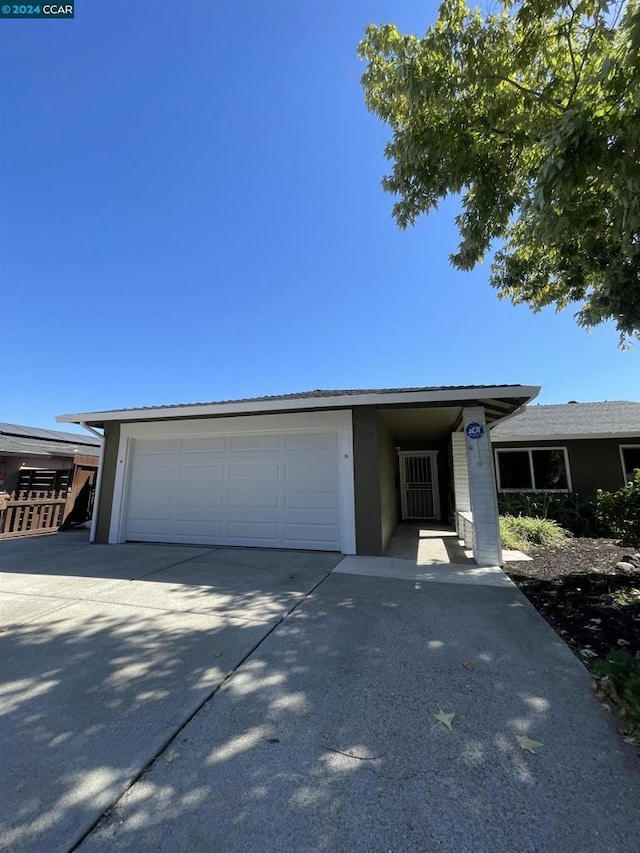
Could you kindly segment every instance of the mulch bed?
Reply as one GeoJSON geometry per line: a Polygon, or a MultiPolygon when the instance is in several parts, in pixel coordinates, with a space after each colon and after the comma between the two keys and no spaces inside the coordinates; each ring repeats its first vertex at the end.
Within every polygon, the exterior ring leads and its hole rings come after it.
{"type": "Polygon", "coordinates": [[[640,556],[636,549],[620,547],[611,539],[573,538],[558,546],[532,546],[529,551],[532,561],[507,563],[504,569],[536,608],[585,663],[596,657],[604,657],[613,649],[625,648],[634,655],[640,653],[640,556]]]}

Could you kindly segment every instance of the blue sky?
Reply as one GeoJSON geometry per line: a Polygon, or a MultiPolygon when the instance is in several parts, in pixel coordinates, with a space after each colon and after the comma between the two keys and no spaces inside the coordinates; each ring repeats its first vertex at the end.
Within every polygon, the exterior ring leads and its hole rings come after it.
{"type": "Polygon", "coordinates": [[[517,382],[544,386],[539,402],[639,398],[640,350],[619,352],[613,325],[587,333],[576,326],[571,312],[537,314],[498,300],[488,281],[488,263],[469,274],[454,271],[447,260],[457,243],[454,199],[406,233],[399,231],[391,217],[392,198],[380,189],[386,131],[364,106],[356,48],[367,23],[393,22],[406,31],[422,32],[436,16],[435,2],[229,2],[78,0],[74,21],[1,21],[0,328],[0,419],[51,428],[56,414],[143,405],[203,401],[314,389],[517,382]]]}

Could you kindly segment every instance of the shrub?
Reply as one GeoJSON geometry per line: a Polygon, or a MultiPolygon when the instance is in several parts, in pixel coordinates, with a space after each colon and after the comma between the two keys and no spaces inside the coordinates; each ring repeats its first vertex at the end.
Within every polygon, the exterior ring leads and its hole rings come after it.
{"type": "Polygon", "coordinates": [[[529,546],[534,544],[549,545],[562,543],[566,538],[566,532],[552,519],[521,516],[514,516],[506,515],[500,517],[500,532],[503,547],[516,550],[525,550],[529,546]]]}
{"type": "Polygon", "coordinates": [[[636,656],[632,655],[628,650],[613,650],[605,659],[594,662],[593,669],[598,676],[608,676],[612,681],[619,701],[625,716],[633,726],[640,726],[640,659],[636,656]]]}
{"type": "Polygon", "coordinates": [[[559,493],[498,493],[499,510],[501,514],[517,516],[519,515],[537,518],[549,518],[555,520],[559,526],[577,536],[597,536],[608,535],[609,531],[603,525],[596,513],[597,501],[595,496],[580,495],[575,493],[560,494],[559,493]]]}
{"type": "Polygon", "coordinates": [[[620,541],[621,545],[640,548],[640,469],[636,469],[633,473],[632,481],[614,493],[608,492],[600,492],[598,496],[596,515],[611,531],[620,541]]]}

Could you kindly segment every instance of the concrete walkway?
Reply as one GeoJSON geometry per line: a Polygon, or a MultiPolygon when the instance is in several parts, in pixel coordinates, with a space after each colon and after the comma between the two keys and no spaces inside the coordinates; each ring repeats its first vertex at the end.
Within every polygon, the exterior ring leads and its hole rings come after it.
{"type": "MultiPolygon", "coordinates": [[[[447,565],[460,569],[476,566],[472,550],[465,549],[464,544],[457,536],[455,530],[436,522],[424,522],[410,523],[406,522],[397,527],[385,551],[385,557],[409,561],[418,566],[443,567],[447,565]]],[[[505,562],[522,561],[530,561],[530,557],[520,551],[503,549],[503,558],[505,562]]]]}
{"type": "MultiPolygon", "coordinates": [[[[15,703],[2,719],[3,755],[11,755],[0,796],[5,822],[1,841],[11,850],[79,851],[432,851],[626,851],[636,849],[640,831],[640,766],[634,749],[623,742],[593,696],[587,671],[514,587],[385,578],[340,572],[339,556],[280,552],[180,549],[184,562],[162,545],[156,559],[174,561],[142,579],[141,546],[122,546],[121,551],[94,546],[66,556],[66,570],[89,584],[102,578],[108,586],[60,604],[65,590],[44,594],[40,579],[34,597],[57,597],[56,608],[2,634],[5,696],[15,703]],[[150,587],[146,603],[124,603],[122,584],[150,587]],[[515,736],[527,733],[543,745],[535,756],[520,749],[515,736]],[[450,731],[433,717],[440,710],[455,714],[450,731]],[[116,560],[127,564],[136,579],[123,581],[116,560]],[[91,830],[101,811],[113,804],[103,819],[91,830]],[[253,607],[242,620],[242,603],[253,607]],[[222,597],[216,610],[213,589],[222,597]]],[[[63,552],[50,558],[61,568],[63,552]]],[[[16,583],[22,570],[7,572],[16,583]]]]}

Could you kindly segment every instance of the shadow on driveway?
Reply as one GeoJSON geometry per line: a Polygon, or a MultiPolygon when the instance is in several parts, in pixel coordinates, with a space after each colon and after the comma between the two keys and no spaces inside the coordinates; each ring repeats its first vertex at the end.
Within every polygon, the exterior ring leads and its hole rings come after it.
{"type": "Polygon", "coordinates": [[[0,781],[0,849],[15,851],[68,851],[219,686],[281,620],[340,561],[340,555],[136,545],[88,546],[85,535],[74,532],[59,536],[0,543],[0,749],[3,757],[0,781]]]}
{"type": "Polygon", "coordinates": [[[593,697],[587,672],[517,590],[391,580],[333,573],[274,631],[183,730],[171,747],[127,793],[80,847],[81,853],[101,851],[395,851],[537,851],[630,851],[640,836],[640,774],[634,750],[623,743],[593,697]],[[544,744],[536,755],[520,750],[515,736],[527,733],[544,744]],[[451,732],[433,717],[440,709],[456,714],[451,732]]]}

